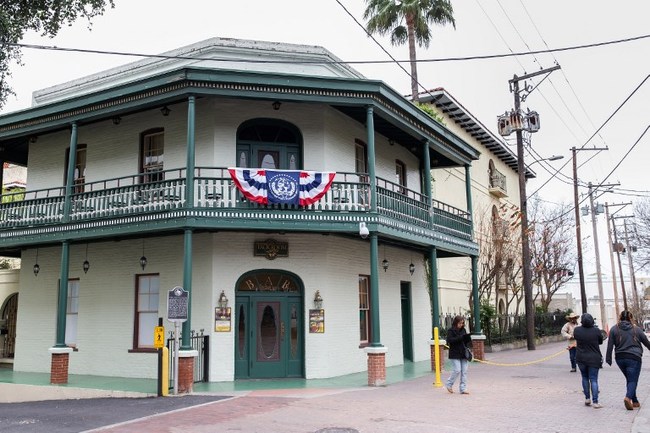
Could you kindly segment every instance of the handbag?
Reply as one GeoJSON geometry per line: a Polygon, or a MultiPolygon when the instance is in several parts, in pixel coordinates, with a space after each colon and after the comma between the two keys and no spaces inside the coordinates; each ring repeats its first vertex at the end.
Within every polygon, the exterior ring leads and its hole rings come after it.
{"type": "Polygon", "coordinates": [[[471,349],[467,346],[465,346],[465,359],[469,360],[467,361],[472,361],[473,359],[473,354],[471,349]]]}

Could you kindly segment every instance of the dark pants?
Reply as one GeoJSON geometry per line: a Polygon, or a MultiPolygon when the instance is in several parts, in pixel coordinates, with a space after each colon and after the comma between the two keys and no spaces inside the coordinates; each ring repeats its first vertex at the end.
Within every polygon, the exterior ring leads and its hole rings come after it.
{"type": "Polygon", "coordinates": [[[575,346],[570,349],[569,350],[569,355],[571,366],[572,369],[576,369],[576,352],[577,350],[575,346]]]}
{"type": "Polygon", "coordinates": [[[583,392],[587,400],[590,399],[595,403],[598,403],[598,397],[599,393],[598,380],[599,368],[591,367],[581,363],[578,363],[582,378],[582,382],[583,392]]]}
{"type": "Polygon", "coordinates": [[[617,365],[624,375],[626,380],[626,397],[631,399],[634,403],[638,402],[636,391],[642,365],[641,361],[633,359],[624,358],[622,359],[616,359],[617,365]]]}

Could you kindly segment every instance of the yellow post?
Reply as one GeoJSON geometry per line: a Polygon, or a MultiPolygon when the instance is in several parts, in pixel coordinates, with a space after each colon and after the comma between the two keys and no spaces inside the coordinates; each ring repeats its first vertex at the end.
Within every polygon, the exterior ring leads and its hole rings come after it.
{"type": "Polygon", "coordinates": [[[435,381],[433,385],[436,387],[442,387],[441,377],[440,376],[441,372],[440,357],[439,331],[438,327],[434,327],[434,342],[435,364],[435,381]]]}
{"type": "Polygon", "coordinates": [[[169,351],[167,347],[162,347],[162,370],[160,379],[162,383],[162,396],[167,396],[169,393],[169,351]]]}

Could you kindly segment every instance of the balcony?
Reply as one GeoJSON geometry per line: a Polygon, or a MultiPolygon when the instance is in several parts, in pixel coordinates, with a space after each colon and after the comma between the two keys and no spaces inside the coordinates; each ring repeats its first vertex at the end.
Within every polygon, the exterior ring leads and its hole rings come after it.
{"type": "Polygon", "coordinates": [[[506,176],[497,170],[492,168],[489,178],[489,193],[498,198],[502,198],[507,196],[506,176]]]}
{"type": "Polygon", "coordinates": [[[186,172],[184,168],[164,171],[159,182],[141,183],[141,175],[114,178],[77,185],[75,191],[67,202],[64,187],[28,191],[13,195],[5,194],[0,209],[0,238],[5,246],[19,246],[36,242],[54,241],[72,237],[80,238],[135,234],[147,230],[168,230],[188,227],[218,230],[293,230],[323,232],[356,232],[359,222],[375,223],[387,230],[419,237],[445,239],[449,242],[471,244],[471,220],[468,213],[435,200],[431,201],[421,194],[381,178],[377,179],[377,212],[370,212],[370,187],[365,174],[338,172],[331,188],[321,200],[307,207],[283,205],[263,205],[248,201],[234,185],[227,168],[197,167],[195,171],[194,194],[189,203],[186,196],[186,172]],[[82,236],[81,231],[89,232],[82,236]]]}

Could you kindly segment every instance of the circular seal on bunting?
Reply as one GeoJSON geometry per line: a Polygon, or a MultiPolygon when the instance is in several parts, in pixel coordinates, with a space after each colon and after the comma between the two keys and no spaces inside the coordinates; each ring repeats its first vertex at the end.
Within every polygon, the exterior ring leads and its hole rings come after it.
{"type": "Polygon", "coordinates": [[[274,196],[281,200],[286,201],[292,200],[298,193],[298,185],[295,179],[285,174],[280,173],[272,177],[269,181],[268,185],[270,190],[274,196]]]}

